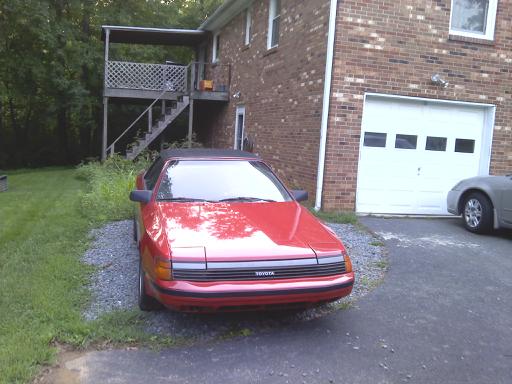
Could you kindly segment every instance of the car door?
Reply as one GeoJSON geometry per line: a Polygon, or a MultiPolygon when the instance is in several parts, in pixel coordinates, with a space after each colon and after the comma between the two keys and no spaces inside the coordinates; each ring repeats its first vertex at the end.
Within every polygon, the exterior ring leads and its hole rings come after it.
{"type": "Polygon", "coordinates": [[[502,206],[502,217],[504,222],[508,224],[512,224],[512,174],[503,179],[502,206]]]}

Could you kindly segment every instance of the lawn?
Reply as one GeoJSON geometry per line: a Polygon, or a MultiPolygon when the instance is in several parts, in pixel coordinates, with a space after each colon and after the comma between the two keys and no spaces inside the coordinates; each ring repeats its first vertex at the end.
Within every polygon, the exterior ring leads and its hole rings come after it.
{"type": "Polygon", "coordinates": [[[73,170],[59,169],[48,169],[35,172],[18,172],[9,176],[9,192],[0,193],[0,289],[2,293],[0,300],[1,331],[0,336],[0,382],[23,382],[30,378],[39,364],[50,360],[53,352],[49,345],[54,339],[84,332],[79,309],[80,305],[86,298],[83,287],[88,274],[79,261],[79,256],[85,249],[85,238],[90,224],[78,213],[79,198],[86,184],[73,177],[73,170]]]}
{"type": "Polygon", "coordinates": [[[91,217],[82,213],[82,200],[87,187],[86,182],[75,177],[76,169],[44,169],[35,171],[19,171],[9,175],[9,190],[0,194],[0,383],[21,383],[30,381],[42,364],[51,362],[55,354],[54,342],[62,342],[82,346],[92,341],[103,340],[140,340],[134,325],[137,319],[137,313],[120,313],[92,323],[86,323],[80,318],[81,309],[88,299],[86,284],[92,270],[80,263],[80,258],[87,246],[88,232],[96,223],[91,217]]]}

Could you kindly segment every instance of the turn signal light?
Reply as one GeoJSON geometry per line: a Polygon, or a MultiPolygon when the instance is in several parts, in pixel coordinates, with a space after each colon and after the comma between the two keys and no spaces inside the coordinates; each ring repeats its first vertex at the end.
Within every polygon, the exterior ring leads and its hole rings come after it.
{"type": "Polygon", "coordinates": [[[352,264],[350,259],[347,253],[345,252],[343,252],[343,255],[345,263],[345,272],[347,273],[352,272],[352,264]]]}
{"type": "Polygon", "coordinates": [[[170,260],[163,259],[158,257],[155,261],[155,267],[156,277],[160,280],[172,280],[171,269],[171,264],[170,260]]]}

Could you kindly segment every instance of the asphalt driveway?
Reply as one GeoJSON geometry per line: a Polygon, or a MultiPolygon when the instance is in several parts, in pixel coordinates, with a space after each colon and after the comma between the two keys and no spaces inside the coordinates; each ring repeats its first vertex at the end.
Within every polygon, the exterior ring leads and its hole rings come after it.
{"type": "Polygon", "coordinates": [[[361,221],[383,237],[389,250],[390,269],[383,284],[358,302],[354,308],[339,311],[319,319],[282,326],[267,332],[218,343],[159,351],[137,350],[90,352],[72,359],[65,364],[74,382],[85,383],[264,383],[496,383],[512,383],[512,232],[503,232],[488,236],[473,235],[464,230],[457,219],[388,219],[366,218],[361,221]]]}

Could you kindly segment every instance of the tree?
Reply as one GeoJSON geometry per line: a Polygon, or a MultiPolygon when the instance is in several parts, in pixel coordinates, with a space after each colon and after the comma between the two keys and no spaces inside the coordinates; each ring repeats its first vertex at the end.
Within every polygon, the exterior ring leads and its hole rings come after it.
{"type": "MultiPolygon", "coordinates": [[[[146,0],[0,0],[0,168],[75,163],[89,156],[96,156],[99,152],[99,129],[102,124],[102,104],[103,44],[100,40],[100,29],[103,24],[187,28],[195,28],[220,4],[221,0],[146,0]]],[[[160,62],[170,57],[185,60],[191,51],[161,47],[141,46],[134,47],[120,44],[114,47],[112,54],[121,58],[128,56],[154,62],[160,62]]],[[[123,121],[123,116],[113,116],[112,121],[123,121]]],[[[116,127],[115,122],[110,128],[115,131],[126,126],[116,127]]]]}

